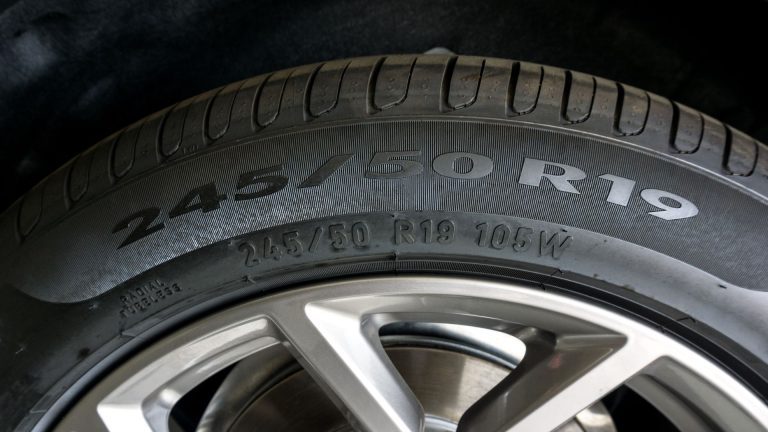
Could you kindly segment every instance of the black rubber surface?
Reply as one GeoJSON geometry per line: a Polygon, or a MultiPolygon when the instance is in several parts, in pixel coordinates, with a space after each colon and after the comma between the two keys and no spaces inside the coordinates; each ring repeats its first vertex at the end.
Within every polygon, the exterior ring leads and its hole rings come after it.
{"type": "Polygon", "coordinates": [[[607,303],[671,331],[704,350],[764,394],[768,349],[763,342],[768,335],[764,228],[768,182],[768,150],[764,144],[703,114],[645,91],[581,73],[516,61],[474,57],[404,55],[333,61],[268,74],[211,91],[157,113],[104,140],[60,169],[0,217],[0,282],[6,301],[0,303],[1,356],[4,417],[27,428],[51,408],[67,405],[55,401],[85,373],[108,367],[102,360],[119,347],[137,346],[176,322],[240,298],[308,280],[376,272],[444,272],[525,279],[533,284],[607,303]]]}
{"type": "Polygon", "coordinates": [[[768,138],[768,91],[762,65],[763,28],[768,19],[768,3],[763,0],[699,1],[662,1],[557,0],[425,1],[393,0],[384,1],[346,0],[323,1],[289,0],[8,0],[0,1],[0,165],[0,212],[48,174],[104,136],[150,113],[200,92],[250,76],[310,63],[354,56],[424,51],[442,45],[457,53],[520,59],[567,68],[611,78],[666,96],[726,122],[765,142],[768,138]]]}

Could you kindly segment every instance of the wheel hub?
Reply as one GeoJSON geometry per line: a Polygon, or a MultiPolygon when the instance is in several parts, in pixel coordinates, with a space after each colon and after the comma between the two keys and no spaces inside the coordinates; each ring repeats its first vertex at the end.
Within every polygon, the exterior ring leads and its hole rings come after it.
{"type": "MultiPolygon", "coordinates": [[[[257,375],[267,378],[264,382],[254,382],[250,378],[262,363],[243,361],[230,373],[209,405],[211,409],[204,414],[199,432],[221,430],[232,432],[252,431],[255,427],[262,432],[285,431],[313,431],[340,432],[353,431],[342,414],[307,372],[291,359],[287,351],[283,351],[275,356],[289,361],[282,364],[273,361],[273,376],[268,379],[261,369],[257,375]],[[240,400],[232,400],[232,394],[240,395],[240,400]],[[232,416],[233,411],[239,411],[238,415],[232,416]]],[[[439,346],[439,342],[429,337],[416,346],[400,344],[389,336],[386,351],[393,364],[417,397],[425,411],[426,432],[442,432],[455,431],[462,414],[510,373],[509,367],[468,354],[473,350],[457,351],[455,341],[450,341],[440,348],[427,346],[439,346]]],[[[560,429],[561,432],[605,432],[616,431],[610,416],[602,404],[597,404],[560,429]]],[[[414,335],[407,335],[406,343],[414,343],[414,335]]]]}

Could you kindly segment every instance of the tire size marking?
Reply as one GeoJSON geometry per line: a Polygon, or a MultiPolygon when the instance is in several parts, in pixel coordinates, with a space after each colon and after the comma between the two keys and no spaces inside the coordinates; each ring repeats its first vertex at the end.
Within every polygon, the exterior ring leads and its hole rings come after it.
{"type": "Polygon", "coordinates": [[[459,252],[467,247],[471,247],[508,254],[527,254],[546,259],[559,260],[575,242],[573,236],[564,229],[536,229],[519,224],[491,222],[467,223],[461,224],[450,218],[411,218],[397,217],[387,222],[380,219],[361,220],[341,222],[331,220],[318,224],[280,231],[270,230],[264,233],[257,233],[238,240],[233,245],[239,254],[239,258],[245,267],[250,268],[291,259],[309,258],[319,251],[327,253],[356,253],[374,248],[387,254],[393,251],[420,253],[454,247],[459,252]],[[429,245],[431,249],[422,249],[429,245]]]}
{"type": "Polygon", "coordinates": [[[564,230],[551,233],[546,230],[536,230],[523,226],[513,227],[505,223],[493,225],[483,222],[475,226],[478,232],[476,244],[480,247],[485,247],[499,250],[510,249],[515,252],[525,252],[532,249],[532,245],[538,243],[538,247],[533,248],[540,257],[549,256],[558,260],[573,241],[573,237],[564,230]]]}
{"type": "Polygon", "coordinates": [[[144,312],[153,305],[161,302],[181,292],[182,288],[178,284],[174,283],[169,284],[157,279],[138,287],[130,289],[120,296],[122,307],[120,311],[120,316],[126,318],[137,313],[144,312]]]}
{"type": "MultiPolygon", "coordinates": [[[[162,230],[176,218],[193,217],[190,213],[205,213],[218,211],[226,200],[239,202],[267,197],[283,190],[289,185],[290,180],[284,173],[284,164],[278,164],[237,174],[236,192],[229,195],[219,192],[221,187],[212,182],[192,186],[188,192],[179,196],[178,201],[172,208],[166,210],[156,206],[136,211],[118,222],[112,230],[112,234],[121,234],[119,249],[162,230]]],[[[452,152],[440,154],[433,159],[430,172],[421,160],[421,150],[375,152],[371,157],[342,154],[333,156],[302,178],[294,179],[297,190],[320,186],[352,160],[369,162],[355,172],[370,181],[396,181],[404,178],[429,174],[464,181],[480,181],[494,172],[495,162],[487,156],[468,152],[452,152]]],[[[597,196],[592,192],[592,198],[623,207],[640,204],[654,208],[641,210],[647,214],[667,221],[692,218],[700,212],[694,203],[675,193],[653,188],[639,188],[636,181],[611,174],[600,173],[592,180],[604,182],[609,189],[604,196],[597,196]]],[[[590,176],[578,167],[555,162],[523,157],[520,172],[508,180],[528,188],[554,188],[560,193],[580,195],[589,191],[580,182],[590,176]]],[[[252,262],[256,262],[257,257],[271,257],[286,254],[300,255],[306,247],[317,246],[317,238],[298,249],[298,239],[272,239],[267,251],[263,245],[245,247],[253,257],[252,262]]],[[[331,228],[324,226],[325,234],[335,236],[334,247],[345,248],[350,244],[358,246],[366,241],[360,227],[331,228]]],[[[438,242],[445,241],[452,228],[447,225],[429,227],[418,227],[419,231],[425,229],[426,240],[438,242]]],[[[538,243],[545,244],[553,256],[560,253],[551,237],[543,240],[540,233],[538,243]]],[[[400,241],[407,242],[416,235],[417,227],[413,226],[413,232],[404,226],[400,241]]]]}
{"type": "Polygon", "coordinates": [[[322,246],[331,251],[341,252],[351,248],[359,250],[368,248],[372,240],[372,234],[369,225],[361,220],[350,224],[342,222],[338,223],[332,222],[320,226],[316,226],[309,236],[296,230],[285,231],[281,233],[257,236],[237,242],[237,250],[241,252],[246,267],[254,267],[266,261],[278,261],[289,258],[297,258],[307,253],[314,253],[322,246]]]}
{"type": "Polygon", "coordinates": [[[394,245],[407,244],[412,244],[418,242],[426,244],[430,244],[434,243],[441,244],[449,244],[453,242],[455,237],[456,229],[455,223],[449,219],[438,221],[430,219],[423,220],[419,222],[406,219],[397,219],[394,223],[394,245]]]}
{"type": "MultiPolygon", "coordinates": [[[[462,214],[453,216],[449,213],[429,213],[399,214],[373,213],[364,217],[337,218],[289,225],[257,232],[234,240],[227,245],[234,266],[243,265],[247,274],[246,279],[257,279],[262,272],[281,271],[295,264],[318,265],[315,260],[344,259],[368,254],[399,256],[419,256],[433,254],[460,254],[465,253],[492,258],[539,262],[544,265],[554,266],[556,261],[567,255],[577,241],[572,233],[553,224],[541,224],[518,218],[462,214]]],[[[124,319],[162,307],[162,303],[194,293],[194,289],[184,289],[177,283],[156,278],[126,289],[119,297],[121,304],[120,317],[124,319]]]]}

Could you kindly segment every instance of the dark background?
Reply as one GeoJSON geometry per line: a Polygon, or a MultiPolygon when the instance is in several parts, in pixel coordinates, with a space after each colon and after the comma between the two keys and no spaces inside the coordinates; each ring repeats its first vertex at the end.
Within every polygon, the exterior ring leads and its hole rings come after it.
{"type": "Polygon", "coordinates": [[[0,0],[0,211],[55,168],[115,130],[179,100],[226,83],[281,68],[342,57],[424,51],[440,45],[457,53],[512,58],[565,67],[606,77],[659,93],[701,110],[768,142],[765,59],[768,22],[768,2],[761,0],[734,0],[727,2],[557,0],[497,1],[373,1],[103,0],[0,0]]]}

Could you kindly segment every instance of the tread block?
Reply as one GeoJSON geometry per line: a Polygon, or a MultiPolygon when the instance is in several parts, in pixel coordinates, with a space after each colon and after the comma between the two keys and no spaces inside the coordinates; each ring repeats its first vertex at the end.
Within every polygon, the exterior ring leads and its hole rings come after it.
{"type": "Polygon", "coordinates": [[[245,82],[236,82],[226,86],[215,96],[211,105],[207,126],[208,136],[211,140],[215,140],[221,138],[226,132],[229,126],[230,122],[231,113],[235,97],[240,87],[245,82]]]}
{"type": "Polygon", "coordinates": [[[262,127],[267,126],[275,121],[280,111],[280,107],[286,82],[289,76],[292,74],[293,70],[284,70],[271,75],[264,84],[258,97],[256,112],[256,124],[262,127]]]}
{"type": "Polygon", "coordinates": [[[594,78],[588,75],[576,72],[566,71],[566,87],[562,107],[563,111],[562,115],[564,120],[569,123],[580,123],[586,121],[591,114],[596,88],[596,83],[594,78]]]}
{"type": "Polygon", "coordinates": [[[139,132],[135,147],[134,166],[132,170],[133,175],[137,174],[157,166],[161,160],[159,152],[159,139],[164,120],[169,109],[163,111],[147,117],[139,132]]]}
{"type": "Polygon", "coordinates": [[[683,153],[691,153],[695,152],[699,149],[703,135],[704,125],[704,121],[700,113],[688,107],[673,103],[676,110],[676,126],[676,130],[673,137],[672,147],[677,151],[683,153]]]}
{"type": "Polygon", "coordinates": [[[364,107],[364,114],[371,114],[376,112],[372,102],[373,94],[372,84],[379,67],[384,58],[378,57],[368,57],[351,60],[345,72],[340,85],[339,97],[331,118],[348,118],[358,115],[364,107]]]}
{"type": "Polygon", "coordinates": [[[254,132],[257,128],[254,122],[255,116],[256,103],[263,84],[267,77],[264,75],[249,79],[243,82],[236,94],[233,101],[230,117],[230,125],[226,133],[228,139],[235,139],[254,132]]]}
{"type": "Polygon", "coordinates": [[[517,62],[513,68],[510,84],[510,91],[511,109],[512,115],[524,115],[533,112],[537,105],[541,89],[544,72],[544,67],[537,65],[517,62]]]}
{"type": "Polygon", "coordinates": [[[749,176],[754,172],[757,161],[757,150],[758,152],[757,142],[752,138],[740,131],[728,128],[730,137],[730,144],[725,162],[725,168],[732,174],[742,176],[749,176]]]}
{"type": "Polygon", "coordinates": [[[78,156],[70,165],[67,189],[70,202],[75,203],[79,201],[86,194],[89,185],[90,167],[93,153],[89,150],[78,156]]]}
{"type": "Polygon", "coordinates": [[[448,94],[448,106],[454,109],[461,109],[472,105],[477,100],[479,87],[485,64],[485,60],[477,57],[459,57],[455,62],[452,69],[448,94]]]}
{"type": "MultiPolygon", "coordinates": [[[[702,115],[703,121],[703,127],[702,138],[699,151],[715,154],[719,157],[721,162],[723,157],[727,138],[727,133],[724,124],[717,120],[705,115],[702,115]]],[[[724,165],[722,162],[718,165],[724,165]]]]}
{"type": "Polygon", "coordinates": [[[17,223],[18,232],[21,238],[28,236],[34,229],[40,221],[42,208],[42,195],[47,179],[36,186],[22,198],[18,212],[17,223]]]}
{"type": "Polygon", "coordinates": [[[445,99],[446,95],[449,63],[453,61],[452,57],[440,55],[428,55],[417,58],[412,70],[410,79],[407,98],[403,103],[399,104],[398,113],[412,113],[416,114],[424,112],[425,108],[437,112],[443,112],[450,110],[446,105],[445,99]]]}
{"type": "Polygon", "coordinates": [[[112,173],[112,159],[111,155],[114,143],[119,137],[122,132],[117,132],[99,143],[91,149],[93,153],[89,171],[89,184],[86,194],[83,199],[84,201],[100,195],[110,189],[114,184],[114,179],[112,173]]]}
{"type": "Polygon", "coordinates": [[[317,71],[310,90],[308,111],[311,115],[317,117],[329,112],[335,108],[337,104],[342,81],[349,62],[330,62],[322,65],[317,71]]]}
{"type": "Polygon", "coordinates": [[[374,95],[373,99],[374,107],[380,110],[385,110],[401,103],[404,102],[408,94],[408,89],[412,73],[416,58],[415,56],[395,56],[386,58],[380,67],[374,87],[374,95]]]}
{"type": "Polygon", "coordinates": [[[202,94],[194,98],[187,109],[186,117],[184,123],[182,138],[180,149],[181,155],[186,155],[194,152],[207,146],[209,139],[206,132],[208,115],[214,97],[222,89],[220,88],[202,94]]]}
{"type": "Polygon", "coordinates": [[[129,172],[133,166],[136,141],[137,141],[140,128],[140,125],[133,125],[123,132],[113,144],[112,159],[112,173],[117,178],[121,178],[129,172]]]}
{"type": "Polygon", "coordinates": [[[509,114],[510,78],[516,63],[510,60],[506,60],[489,58],[485,60],[484,66],[478,88],[478,92],[476,100],[470,108],[472,112],[481,115],[505,117],[509,114]]]}
{"type": "Polygon", "coordinates": [[[172,108],[163,122],[159,146],[160,152],[164,157],[169,157],[176,153],[180,147],[183,135],[184,125],[189,105],[191,104],[191,100],[186,100],[172,108]]]}
{"type": "Polygon", "coordinates": [[[292,125],[299,124],[312,118],[308,110],[309,85],[310,87],[314,76],[321,65],[319,64],[314,64],[295,68],[286,80],[279,108],[279,114],[273,123],[283,125],[290,124],[292,125]]]}
{"type": "Polygon", "coordinates": [[[670,146],[669,144],[672,139],[674,120],[674,109],[669,99],[650,93],[646,92],[649,102],[648,114],[646,118],[644,127],[639,134],[631,136],[627,136],[627,141],[664,153],[670,153],[670,146]]]}
{"type": "Polygon", "coordinates": [[[755,173],[760,176],[764,179],[768,179],[768,146],[762,143],[758,142],[757,145],[758,150],[758,154],[757,161],[755,169],[755,173]]]}
{"type": "Polygon", "coordinates": [[[599,78],[595,78],[595,93],[588,125],[581,123],[582,127],[588,127],[595,132],[607,135],[614,135],[614,116],[616,112],[617,94],[617,88],[614,82],[606,79],[599,78]]]}
{"type": "Polygon", "coordinates": [[[68,204],[66,189],[67,185],[68,167],[62,167],[47,177],[42,190],[40,226],[45,226],[65,215],[68,210],[68,204]]]}
{"type": "Polygon", "coordinates": [[[616,123],[615,128],[617,133],[624,136],[635,135],[642,133],[646,123],[648,115],[650,102],[648,94],[644,91],[633,87],[617,84],[619,87],[619,102],[617,105],[616,123]]]}

